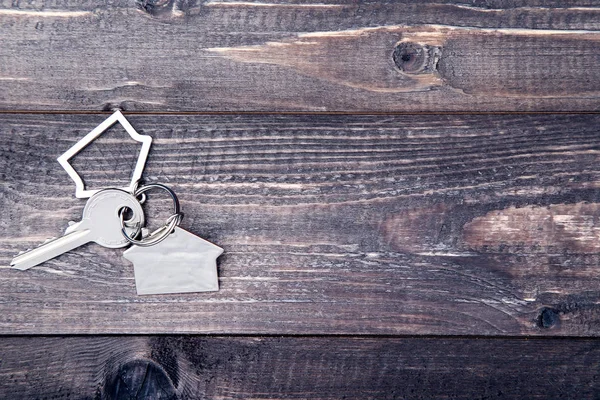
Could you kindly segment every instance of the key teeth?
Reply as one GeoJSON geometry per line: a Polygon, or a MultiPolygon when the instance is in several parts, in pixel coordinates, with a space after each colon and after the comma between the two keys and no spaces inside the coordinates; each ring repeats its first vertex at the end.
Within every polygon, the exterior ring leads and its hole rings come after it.
{"type": "Polygon", "coordinates": [[[31,251],[31,249],[27,249],[25,250],[19,251],[13,258],[19,257],[20,256],[30,251],[31,251]]]}
{"type": "Polygon", "coordinates": [[[17,253],[15,257],[21,256],[22,255],[33,250],[33,249],[41,247],[50,242],[56,239],[57,239],[57,237],[54,237],[46,239],[43,243],[42,243],[35,247],[31,248],[27,248],[26,250],[22,250],[17,253]]]}
{"type": "Polygon", "coordinates": [[[38,247],[40,247],[56,239],[56,237],[51,237],[53,238],[49,238],[44,241],[44,242],[37,246],[38,247]]]}

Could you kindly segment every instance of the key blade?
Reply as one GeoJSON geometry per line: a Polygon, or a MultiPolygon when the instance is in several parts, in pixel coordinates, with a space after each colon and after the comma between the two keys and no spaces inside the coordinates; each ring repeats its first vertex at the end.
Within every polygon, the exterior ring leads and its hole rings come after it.
{"type": "Polygon", "coordinates": [[[66,228],[64,233],[65,235],[73,232],[77,230],[81,229],[81,227],[82,221],[78,222],[73,221],[69,221],[67,228],[66,228]]]}
{"type": "Polygon", "coordinates": [[[81,229],[73,232],[43,244],[36,248],[25,252],[13,258],[10,264],[12,268],[20,270],[26,270],[49,260],[89,242],[93,239],[90,236],[90,229],[81,229]]]}

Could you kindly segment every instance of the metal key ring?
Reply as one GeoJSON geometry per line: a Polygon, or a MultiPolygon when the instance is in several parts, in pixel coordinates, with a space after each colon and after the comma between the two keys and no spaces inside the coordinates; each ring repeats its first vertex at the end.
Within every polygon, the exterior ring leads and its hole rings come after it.
{"type": "Polygon", "coordinates": [[[183,213],[181,213],[178,199],[175,193],[171,189],[164,185],[156,183],[146,185],[134,191],[133,195],[137,198],[143,195],[145,199],[144,193],[149,190],[155,188],[164,190],[170,195],[173,201],[174,208],[174,212],[167,220],[164,226],[151,233],[147,238],[140,240],[134,239],[127,234],[125,222],[124,212],[120,212],[119,214],[121,222],[121,230],[123,237],[130,243],[142,247],[148,247],[159,243],[167,238],[180,223],[183,217],[183,213]]]}
{"type": "MultiPolygon", "coordinates": [[[[140,181],[138,180],[133,184],[133,188],[131,192],[134,196],[140,185],[140,181]]],[[[138,199],[136,195],[136,198],[139,203],[143,205],[147,199],[147,197],[145,193],[142,193],[141,196],[142,197],[138,199]]]]}

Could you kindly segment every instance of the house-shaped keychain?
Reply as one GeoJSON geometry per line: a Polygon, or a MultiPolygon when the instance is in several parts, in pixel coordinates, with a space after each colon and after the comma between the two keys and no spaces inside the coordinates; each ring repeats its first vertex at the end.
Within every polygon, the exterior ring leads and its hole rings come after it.
{"type": "MultiPolygon", "coordinates": [[[[134,245],[124,252],[124,257],[133,263],[137,293],[140,295],[219,291],[216,259],[223,253],[223,249],[175,225],[172,232],[155,244],[143,246],[131,238],[127,240],[134,245]]],[[[87,189],[83,180],[74,169],[69,161],[113,125],[120,122],[131,138],[142,144],[130,184],[121,190],[134,194],[143,171],[152,141],[151,136],[138,134],[119,110],[108,118],[57,159],[76,184],[76,197],[83,198],[92,196],[102,189],[87,189]]],[[[145,187],[160,186],[171,193],[177,209],[175,214],[179,214],[179,204],[174,193],[163,185],[146,185],[145,187]]]]}
{"type": "Polygon", "coordinates": [[[150,247],[140,247],[135,245],[124,252],[123,256],[134,264],[135,281],[138,295],[198,292],[218,291],[219,287],[218,282],[216,259],[223,253],[223,249],[177,226],[167,239],[150,247]]]}

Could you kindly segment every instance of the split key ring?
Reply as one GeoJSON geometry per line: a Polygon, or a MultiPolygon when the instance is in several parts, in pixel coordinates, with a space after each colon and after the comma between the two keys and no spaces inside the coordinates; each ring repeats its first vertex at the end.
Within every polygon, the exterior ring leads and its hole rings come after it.
{"type": "Polygon", "coordinates": [[[167,238],[180,223],[183,218],[183,214],[180,209],[179,201],[175,193],[168,187],[164,185],[156,183],[152,183],[141,187],[135,190],[134,197],[138,198],[141,196],[145,201],[145,192],[146,192],[152,189],[161,189],[167,192],[170,196],[173,202],[174,212],[166,221],[165,225],[159,228],[146,237],[139,240],[133,238],[127,233],[125,215],[125,207],[119,213],[121,225],[121,232],[124,238],[130,243],[142,247],[147,247],[155,245],[161,242],[167,238]]]}

